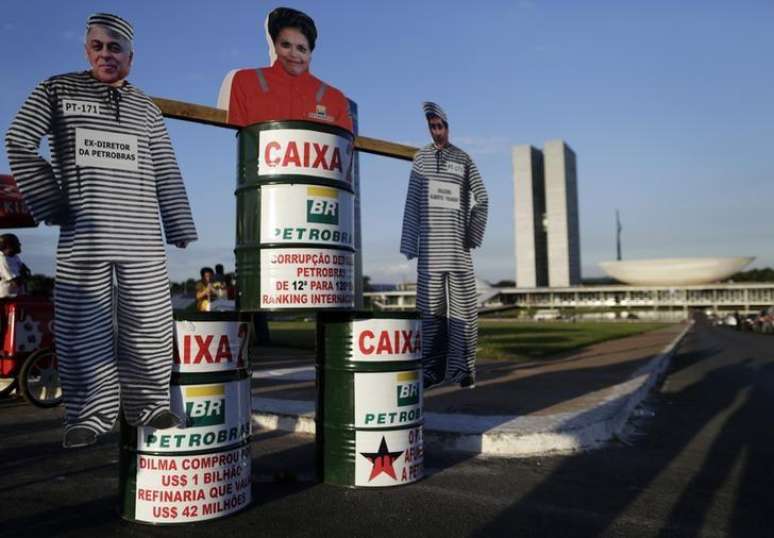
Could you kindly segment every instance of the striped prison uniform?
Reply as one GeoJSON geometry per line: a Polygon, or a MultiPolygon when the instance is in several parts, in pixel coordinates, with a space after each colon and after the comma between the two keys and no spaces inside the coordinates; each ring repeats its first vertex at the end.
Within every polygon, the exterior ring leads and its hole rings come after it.
{"type": "Polygon", "coordinates": [[[159,218],[169,244],[196,240],[196,232],[182,178],[159,108],[137,88],[127,82],[117,88],[98,82],[88,71],[52,77],[37,86],[16,115],[6,135],[6,149],[13,174],[34,219],[60,225],[55,292],[55,339],[65,407],[65,429],[79,424],[100,433],[110,430],[117,417],[120,401],[129,424],[143,425],[169,406],[169,380],[172,363],[172,315],[164,245],[159,218]],[[39,143],[48,134],[51,162],[39,156],[39,143]]]}
{"type": "Polygon", "coordinates": [[[487,220],[488,197],[480,175],[474,163],[467,153],[450,144],[439,150],[432,143],[420,149],[414,157],[406,201],[400,251],[410,259],[418,257],[417,306],[422,317],[423,363],[425,387],[445,381],[457,383],[464,379],[475,380],[475,357],[478,335],[477,293],[470,249],[481,245],[487,220]]]}

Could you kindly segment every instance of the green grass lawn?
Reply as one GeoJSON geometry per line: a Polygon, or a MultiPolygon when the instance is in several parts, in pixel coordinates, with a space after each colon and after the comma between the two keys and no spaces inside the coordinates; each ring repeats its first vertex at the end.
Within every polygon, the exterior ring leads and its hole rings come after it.
{"type": "MultiPolygon", "coordinates": [[[[480,319],[479,357],[489,359],[528,360],[541,358],[610,340],[638,334],[665,327],[665,323],[580,322],[576,323],[562,322],[542,322],[499,321],[480,319]]],[[[272,344],[307,349],[315,349],[315,322],[291,321],[273,321],[269,324],[272,344]]]]}
{"type": "Polygon", "coordinates": [[[669,326],[665,323],[587,322],[540,322],[498,321],[482,319],[480,323],[479,357],[491,359],[526,360],[547,357],[555,354],[578,349],[597,343],[639,334],[669,326]]]}
{"type": "Polygon", "coordinates": [[[270,321],[269,326],[271,345],[292,347],[304,349],[315,349],[315,327],[316,323],[312,321],[307,322],[303,321],[270,321]]]}

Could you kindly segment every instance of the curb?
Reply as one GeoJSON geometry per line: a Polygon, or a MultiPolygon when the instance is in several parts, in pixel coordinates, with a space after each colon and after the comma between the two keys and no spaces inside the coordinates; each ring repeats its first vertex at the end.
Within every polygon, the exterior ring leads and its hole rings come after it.
{"type": "MultiPolygon", "coordinates": [[[[486,416],[456,414],[426,413],[424,427],[425,450],[441,450],[498,456],[520,457],[569,453],[599,447],[619,434],[635,409],[648,394],[667,368],[676,348],[693,326],[691,321],[680,334],[656,356],[632,375],[630,379],[613,387],[611,394],[597,406],[576,412],[534,417],[528,416],[490,415],[486,416]]],[[[299,401],[252,397],[252,424],[263,429],[310,434],[315,434],[315,403],[311,401],[299,401]]]]}

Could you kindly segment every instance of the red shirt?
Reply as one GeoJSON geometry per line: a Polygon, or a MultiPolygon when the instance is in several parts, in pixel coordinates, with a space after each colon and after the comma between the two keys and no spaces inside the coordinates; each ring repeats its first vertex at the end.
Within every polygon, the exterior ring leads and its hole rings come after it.
{"type": "Polygon", "coordinates": [[[275,62],[272,67],[253,69],[240,69],[228,74],[223,83],[220,94],[228,95],[228,121],[233,124],[244,126],[266,121],[280,120],[298,120],[311,121],[339,126],[352,132],[353,127],[349,104],[342,92],[318,79],[308,72],[297,76],[289,75],[279,63],[275,62]]]}

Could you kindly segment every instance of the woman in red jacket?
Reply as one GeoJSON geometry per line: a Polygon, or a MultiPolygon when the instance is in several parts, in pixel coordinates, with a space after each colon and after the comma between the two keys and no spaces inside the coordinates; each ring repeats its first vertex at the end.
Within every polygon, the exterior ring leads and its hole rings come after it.
{"type": "Polygon", "coordinates": [[[272,11],[267,18],[266,30],[270,39],[271,56],[276,58],[271,67],[236,69],[228,74],[221,85],[218,106],[228,110],[228,122],[241,126],[272,120],[299,120],[312,121],[339,126],[352,132],[353,128],[349,102],[342,92],[313,76],[309,71],[309,67],[317,36],[317,31],[314,22],[308,15],[293,9],[280,7],[272,11]]]}

